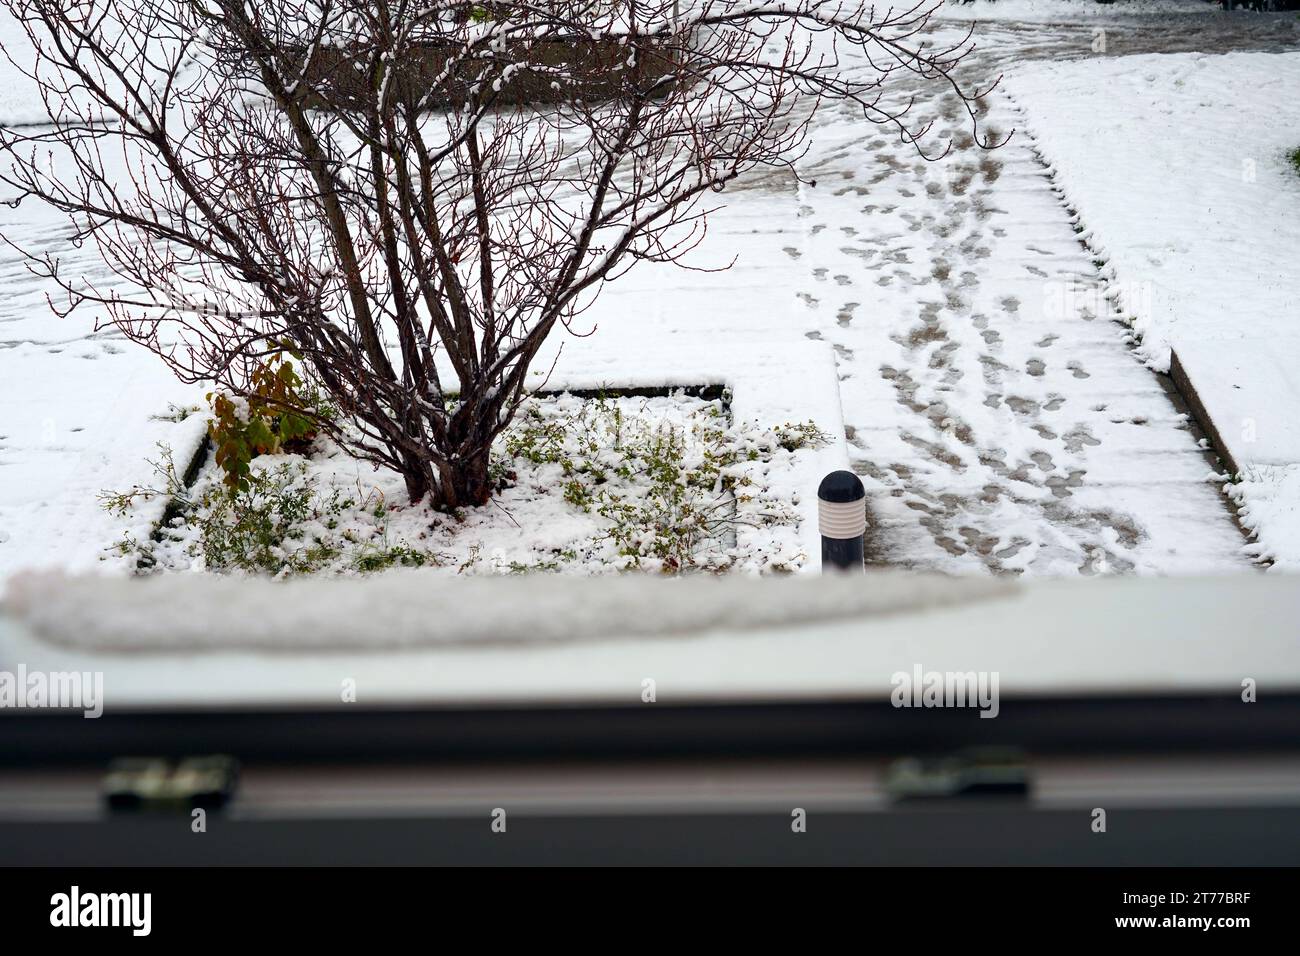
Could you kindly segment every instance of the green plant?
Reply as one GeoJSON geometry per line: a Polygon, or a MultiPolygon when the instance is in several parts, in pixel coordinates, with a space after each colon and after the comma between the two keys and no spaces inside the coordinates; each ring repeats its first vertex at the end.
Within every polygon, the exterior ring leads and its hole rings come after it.
{"type": "Polygon", "coordinates": [[[159,451],[159,458],[147,460],[154,472],[161,480],[160,486],[150,486],[136,485],[126,492],[101,491],[97,497],[102,507],[111,514],[123,518],[141,503],[159,498],[178,501],[183,507],[188,505],[188,490],[174,460],[174,455],[170,446],[161,442],[156,445],[159,451]]]}
{"type": "MultiPolygon", "coordinates": [[[[774,456],[822,444],[829,439],[814,423],[786,424],[771,430],[731,428],[719,403],[704,403],[682,424],[626,415],[621,402],[602,397],[581,404],[569,415],[546,414],[541,403],[526,404],[505,439],[505,450],[512,458],[540,470],[559,469],[559,485],[566,503],[602,519],[603,528],[592,548],[608,542],[625,568],[653,567],[666,572],[705,568],[719,571],[730,565],[726,546],[740,527],[783,522],[792,517],[786,504],[766,498],[754,484],[751,467],[773,461],[774,456]]],[[[549,569],[557,562],[548,560],[535,566],[511,562],[510,570],[549,569]]]]}
{"type": "Polygon", "coordinates": [[[1287,159],[1297,173],[1300,173],[1300,146],[1288,152],[1287,159]]]}
{"type": "Polygon", "coordinates": [[[198,489],[188,489],[175,465],[171,449],[161,444],[159,458],[151,463],[159,480],[151,486],[135,486],[125,492],[103,492],[99,497],[105,509],[123,518],[143,503],[160,498],[169,502],[165,522],[150,539],[142,541],[128,531],[108,549],[112,553],[134,559],[138,571],[147,573],[162,565],[176,567],[179,555],[200,559],[205,570],[287,576],[349,569],[365,573],[393,568],[443,565],[448,556],[389,541],[387,521],[390,512],[381,494],[375,501],[345,495],[338,487],[323,492],[303,461],[290,459],[270,466],[253,465],[235,488],[210,479],[200,481],[198,489]]]}
{"type": "Polygon", "coordinates": [[[357,572],[368,573],[385,570],[395,567],[412,567],[439,566],[444,563],[441,556],[429,551],[420,550],[404,545],[377,547],[372,546],[364,548],[353,557],[351,565],[357,572]]]}
{"type": "Polygon", "coordinates": [[[336,489],[326,496],[319,495],[303,463],[282,463],[270,469],[250,469],[237,488],[213,485],[187,517],[199,534],[190,552],[203,558],[204,566],[217,571],[237,570],[275,575],[308,573],[317,570],[340,553],[337,544],[323,535],[307,533],[305,525],[340,515],[355,504],[336,489]]]}
{"type": "Polygon", "coordinates": [[[829,442],[830,436],[811,421],[793,424],[788,423],[778,426],[773,430],[781,447],[791,452],[810,447],[821,447],[829,442]]]}
{"type": "Polygon", "coordinates": [[[208,393],[213,416],[209,432],[215,446],[215,460],[224,473],[223,482],[231,489],[249,490],[251,461],[259,455],[305,451],[317,434],[319,423],[330,418],[331,411],[299,376],[289,358],[278,352],[260,365],[251,374],[249,394],[242,398],[221,393],[208,393]]]}

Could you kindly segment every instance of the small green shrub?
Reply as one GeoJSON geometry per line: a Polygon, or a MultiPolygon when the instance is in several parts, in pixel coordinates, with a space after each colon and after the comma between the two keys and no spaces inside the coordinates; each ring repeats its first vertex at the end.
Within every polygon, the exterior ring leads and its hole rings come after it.
{"type": "Polygon", "coordinates": [[[365,573],[387,570],[394,567],[415,567],[438,566],[444,563],[439,555],[403,545],[377,547],[373,546],[366,547],[353,557],[351,564],[352,568],[360,572],[365,573]]]}
{"type": "Polygon", "coordinates": [[[160,486],[147,486],[137,485],[125,492],[102,491],[97,497],[101,505],[109,513],[119,517],[126,517],[139,503],[160,498],[169,500],[176,499],[183,505],[188,502],[188,492],[183,479],[175,464],[172,448],[164,443],[158,443],[159,458],[147,460],[155,474],[162,480],[160,486]]]}
{"type": "Polygon", "coordinates": [[[189,558],[201,559],[204,569],[219,572],[237,571],[283,577],[317,572],[335,566],[353,550],[348,566],[362,573],[398,566],[415,567],[442,563],[440,556],[401,544],[389,545],[383,521],[387,510],[382,500],[367,509],[380,523],[379,542],[358,543],[350,532],[338,532],[342,520],[364,504],[334,488],[327,494],[321,493],[303,461],[280,462],[271,467],[252,467],[236,487],[214,482],[196,493],[186,488],[175,466],[170,448],[163,447],[160,459],[152,463],[161,481],[157,487],[137,486],[125,493],[101,493],[100,500],[110,512],[123,517],[140,503],[160,496],[172,503],[178,515],[151,540],[142,542],[127,533],[110,550],[123,556],[136,558],[137,569],[146,574],[158,565],[159,544],[177,544],[189,558]]]}
{"type": "Polygon", "coordinates": [[[814,448],[823,446],[830,441],[830,436],[811,421],[795,424],[787,423],[772,430],[777,436],[780,446],[786,450],[792,452],[805,448],[814,448]]]}
{"type": "Polygon", "coordinates": [[[1300,175],[1300,146],[1287,153],[1287,158],[1295,171],[1300,175]]]}
{"type": "Polygon", "coordinates": [[[238,488],[211,487],[188,517],[199,533],[192,552],[202,556],[206,568],[219,571],[237,570],[275,575],[309,573],[339,555],[339,546],[325,536],[308,533],[308,522],[321,522],[324,527],[355,504],[336,489],[327,496],[319,495],[303,464],[282,463],[270,469],[250,470],[241,480],[238,488]]]}
{"type": "Polygon", "coordinates": [[[503,442],[509,457],[538,466],[558,466],[563,478],[560,484],[565,501],[583,511],[601,516],[606,528],[600,539],[612,543],[627,568],[653,567],[668,573],[691,569],[723,570],[727,565],[723,548],[705,548],[709,544],[721,544],[741,526],[780,522],[790,517],[779,502],[763,502],[761,507],[749,507],[758,496],[747,466],[770,461],[779,449],[788,452],[824,444],[829,438],[811,422],[784,425],[770,430],[730,429],[719,405],[710,405],[686,427],[626,417],[619,402],[601,399],[585,402],[571,417],[547,417],[537,405],[526,406],[503,442]]]}
{"type": "Polygon", "coordinates": [[[232,490],[250,490],[251,461],[260,455],[306,451],[317,434],[318,423],[332,417],[332,411],[321,399],[318,392],[301,379],[290,360],[282,353],[270,357],[252,373],[250,394],[242,398],[220,393],[208,393],[213,415],[209,433],[214,443],[216,462],[223,472],[225,485],[232,490]]]}

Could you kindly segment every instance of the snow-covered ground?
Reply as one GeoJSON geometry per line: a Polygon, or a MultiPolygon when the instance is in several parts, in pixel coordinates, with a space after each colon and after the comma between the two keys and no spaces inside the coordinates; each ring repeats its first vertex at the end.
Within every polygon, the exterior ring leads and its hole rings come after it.
{"type": "Polygon", "coordinates": [[[1142,338],[1137,351],[1156,368],[1168,370],[1171,344],[1178,341],[1254,337],[1269,339],[1296,335],[1300,284],[1295,251],[1300,248],[1300,176],[1286,154],[1300,147],[1300,53],[1230,53],[1135,56],[1028,65],[1010,72],[1005,87],[1025,112],[1027,131],[1038,145],[1067,201],[1078,210],[1089,248],[1109,261],[1105,273],[1119,306],[1142,338]]]}
{"type": "Polygon", "coordinates": [[[1155,368],[1166,370],[1175,354],[1242,479],[1229,490],[1242,507],[1243,522],[1258,535],[1257,552],[1292,571],[1300,566],[1300,435],[1294,423],[1300,400],[1300,275],[1300,173],[1287,157],[1300,146],[1300,53],[1241,53],[1154,55],[1027,66],[1010,74],[1007,88],[1027,116],[1027,125],[1066,201],[1077,211],[1089,248],[1106,263],[1107,293],[1141,336],[1138,353],[1155,368]]]}
{"type": "MultiPolygon", "coordinates": [[[[596,335],[566,341],[546,387],[731,384],[735,419],[767,427],[812,419],[837,440],[774,478],[803,512],[799,544],[811,552],[816,546],[814,489],[819,475],[850,460],[870,490],[873,559],[881,564],[962,573],[1094,574],[1107,572],[1178,573],[1250,570],[1241,535],[1220,492],[1205,479],[1212,465],[1164,384],[1129,347],[1126,329],[1102,309],[1104,280],[1053,191],[1049,173],[1023,136],[991,153],[969,144],[955,101],[931,95],[916,106],[956,148],[945,162],[928,165],[884,131],[832,110],[819,117],[805,170],[817,185],[762,178],[724,194],[696,265],[737,264],[724,274],[643,266],[612,286],[586,318],[596,335]]],[[[94,566],[119,535],[119,522],[99,508],[96,492],[148,482],[155,443],[193,444],[194,423],[169,421],[168,404],[195,404],[199,391],[175,385],[157,360],[107,330],[94,332],[94,315],[57,320],[11,250],[0,254],[0,578],[28,565],[94,566]]],[[[1187,0],[1194,15],[1099,13],[1055,23],[1056,9],[1015,20],[999,2],[998,20],[979,26],[980,48],[964,68],[978,83],[1031,59],[1094,59],[1097,26],[1104,25],[1110,57],[1156,49],[1300,49],[1294,18],[1204,14],[1200,0],[1187,0]]],[[[88,250],[69,249],[57,217],[27,205],[0,211],[4,228],[94,271],[88,250]]],[[[1024,127],[1030,116],[999,92],[987,98],[987,124],[1004,132],[1024,127]]],[[[10,121],[27,119],[21,90],[10,82],[4,103],[10,121]]],[[[960,21],[968,7],[943,11],[960,21]]]]}
{"type": "Polygon", "coordinates": [[[945,19],[983,21],[992,19],[1026,21],[1043,20],[1056,21],[1075,18],[1110,18],[1135,15],[1204,13],[1219,6],[1218,0],[1114,0],[1104,3],[1097,0],[945,0],[939,15],[945,19]]]}

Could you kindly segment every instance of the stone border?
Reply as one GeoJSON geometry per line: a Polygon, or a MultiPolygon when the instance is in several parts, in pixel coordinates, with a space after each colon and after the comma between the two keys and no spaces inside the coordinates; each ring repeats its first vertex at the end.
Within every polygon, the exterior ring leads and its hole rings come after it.
{"type": "Polygon", "coordinates": [[[1176,349],[1171,348],[1170,375],[1175,389],[1185,402],[1190,413],[1216,453],[1232,475],[1240,474],[1241,468],[1232,455],[1217,426],[1205,407],[1195,386],[1186,372],[1178,356],[1176,349]]]}

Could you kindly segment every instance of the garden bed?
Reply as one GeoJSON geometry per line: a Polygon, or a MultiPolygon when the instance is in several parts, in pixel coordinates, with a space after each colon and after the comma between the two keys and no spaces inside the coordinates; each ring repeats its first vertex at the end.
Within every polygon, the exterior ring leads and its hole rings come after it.
{"type": "Polygon", "coordinates": [[[308,454],[265,455],[254,460],[249,488],[232,496],[212,455],[198,454],[194,464],[176,462],[168,450],[155,462],[158,478],[154,485],[105,496],[105,503],[124,517],[168,499],[163,520],[149,539],[125,534],[110,550],[135,559],[140,572],[199,570],[277,575],[370,573],[396,567],[425,567],[452,573],[655,571],[796,571],[808,558],[798,539],[799,511],[771,487],[768,476],[781,474],[795,455],[826,440],[812,424],[766,427],[732,423],[726,394],[718,386],[689,389],[649,388],[617,393],[580,392],[533,396],[498,443],[491,470],[500,490],[487,506],[445,515],[408,502],[400,475],[356,461],[327,439],[317,438],[308,454]]]}

